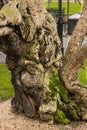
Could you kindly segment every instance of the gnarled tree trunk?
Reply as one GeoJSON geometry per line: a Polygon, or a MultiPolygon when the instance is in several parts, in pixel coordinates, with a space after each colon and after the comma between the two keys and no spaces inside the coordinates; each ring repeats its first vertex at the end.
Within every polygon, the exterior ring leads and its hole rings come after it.
{"type": "Polygon", "coordinates": [[[84,10],[71,39],[62,64],[62,60],[61,45],[59,38],[57,35],[56,26],[55,22],[53,18],[45,9],[41,0],[15,0],[1,7],[0,14],[0,50],[7,55],[6,62],[8,68],[12,73],[12,82],[14,87],[15,93],[14,97],[12,100],[12,105],[15,110],[23,113],[29,117],[33,117],[38,114],[42,120],[48,121],[52,121],[57,120],[66,124],[70,122],[67,118],[72,119],[81,120],[79,119],[87,120],[87,90],[86,86],[82,85],[78,79],[78,74],[79,70],[82,66],[87,56],[86,52],[87,48],[87,45],[82,45],[82,41],[87,29],[87,26],[85,22],[87,18],[86,8],[87,2],[85,4],[84,10]],[[58,75],[58,71],[60,72],[58,75]],[[59,75],[61,78],[60,80],[59,75]]]}
{"type": "Polygon", "coordinates": [[[49,86],[50,79],[54,74],[54,69],[57,73],[58,69],[61,64],[61,56],[62,58],[60,41],[57,35],[56,26],[56,25],[53,18],[45,9],[41,0],[25,0],[17,1],[15,0],[5,5],[1,8],[0,15],[0,50],[4,52],[7,55],[6,62],[8,69],[11,70],[12,76],[12,82],[14,87],[15,95],[13,99],[12,100],[12,106],[13,106],[15,110],[25,113],[26,116],[31,117],[36,116],[38,112],[39,114],[41,119],[44,120],[50,120],[54,121],[53,116],[56,111],[57,107],[57,96],[56,94],[53,98],[51,95],[51,91],[48,86],[49,86]]]}

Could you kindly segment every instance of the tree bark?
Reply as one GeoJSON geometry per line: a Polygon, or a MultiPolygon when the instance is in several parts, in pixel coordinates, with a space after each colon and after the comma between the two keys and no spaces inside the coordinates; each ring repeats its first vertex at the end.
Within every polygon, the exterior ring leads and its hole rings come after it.
{"type": "Polygon", "coordinates": [[[78,73],[79,69],[83,67],[83,63],[87,56],[87,45],[82,45],[82,43],[84,36],[87,32],[87,23],[86,25],[87,17],[87,1],[85,4],[82,15],[74,31],[71,39],[68,46],[65,56],[62,62],[61,44],[60,40],[57,34],[56,26],[55,22],[53,18],[45,9],[41,0],[23,0],[19,1],[15,0],[14,1],[10,1],[10,3],[6,4],[1,8],[0,13],[0,50],[4,52],[7,56],[6,59],[6,63],[8,68],[11,72],[12,76],[12,81],[14,88],[15,94],[12,100],[12,105],[14,109],[20,113],[23,113],[30,118],[39,115],[40,119],[47,121],[51,121],[51,124],[55,119],[66,124],[70,122],[66,117],[76,120],[87,120],[87,87],[81,84],[78,78],[78,73]]]}
{"type": "Polygon", "coordinates": [[[14,88],[15,94],[13,99],[12,100],[12,105],[14,109],[15,110],[21,113],[21,112],[25,114],[25,115],[29,117],[33,117],[37,115],[39,113],[40,118],[43,120],[53,121],[54,117],[53,116],[57,108],[57,96],[54,97],[50,96],[51,92],[48,86],[49,84],[50,79],[53,75],[54,73],[53,69],[57,71],[58,71],[59,66],[61,66],[61,59],[62,55],[61,50],[61,44],[58,36],[57,35],[56,25],[53,18],[45,9],[41,0],[23,0],[19,1],[13,1],[5,5],[1,8],[0,15],[0,45],[1,51],[2,51],[7,55],[6,59],[6,63],[8,68],[11,72],[12,76],[12,81],[14,88]],[[10,13],[11,11],[12,15],[10,13]]]}
{"type": "Polygon", "coordinates": [[[77,24],[74,31],[73,32],[72,36],[69,42],[68,47],[66,51],[65,57],[63,62],[63,66],[60,73],[62,79],[65,85],[67,90],[72,94],[74,95],[74,99],[77,104],[78,104],[78,101],[80,105],[81,115],[81,116],[83,120],[87,120],[87,88],[82,85],[81,84],[78,79],[78,75],[79,69],[83,67],[83,64],[87,57],[87,44],[83,45],[82,44],[84,37],[87,32],[87,23],[86,25],[87,17],[87,2],[83,1],[85,2],[84,5],[83,12],[80,18],[80,19],[77,24]]]}

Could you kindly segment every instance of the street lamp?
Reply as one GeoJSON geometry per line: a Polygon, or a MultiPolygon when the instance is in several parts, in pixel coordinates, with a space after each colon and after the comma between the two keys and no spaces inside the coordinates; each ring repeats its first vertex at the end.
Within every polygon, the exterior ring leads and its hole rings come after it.
{"type": "Polygon", "coordinates": [[[61,41],[62,47],[62,54],[64,54],[63,41],[63,15],[62,4],[62,0],[58,0],[58,18],[57,29],[59,37],[61,41]]]}
{"type": "Polygon", "coordinates": [[[69,11],[70,5],[69,7],[70,0],[67,0],[67,20],[68,22],[69,15],[69,11]]]}

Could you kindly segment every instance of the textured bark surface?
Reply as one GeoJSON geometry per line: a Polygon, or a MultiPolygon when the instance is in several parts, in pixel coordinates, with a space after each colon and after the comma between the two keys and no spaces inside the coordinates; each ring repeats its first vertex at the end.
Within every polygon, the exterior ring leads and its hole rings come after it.
{"type": "Polygon", "coordinates": [[[17,1],[15,0],[5,5],[1,8],[0,15],[0,51],[2,51],[7,55],[6,59],[6,63],[9,70],[11,70],[12,76],[12,82],[14,87],[15,95],[15,96],[12,101],[12,105],[16,111],[23,112],[26,116],[31,117],[32,117],[36,116],[38,112],[39,114],[41,119],[44,120],[50,120],[54,121],[53,116],[57,108],[57,96],[53,97],[50,96],[51,92],[48,86],[51,75],[53,75],[54,71],[53,73],[52,67],[58,71],[59,67],[61,64],[61,56],[62,58],[60,41],[57,35],[56,26],[56,25],[52,16],[48,13],[46,11],[41,0],[25,0],[17,1]]]}
{"type": "Polygon", "coordinates": [[[64,60],[63,65],[60,71],[61,80],[62,80],[64,84],[62,84],[58,76],[58,72],[62,63],[61,45],[58,35],[57,37],[56,25],[52,16],[48,13],[46,11],[41,0],[15,0],[3,6],[0,11],[0,50],[7,55],[6,62],[8,69],[11,70],[12,76],[12,82],[14,87],[15,95],[12,101],[12,105],[14,109],[19,112],[24,114],[29,117],[33,117],[39,115],[41,119],[47,121],[52,121],[49,123],[52,123],[54,119],[66,124],[70,122],[66,117],[66,116],[72,119],[77,120],[84,119],[82,120],[87,120],[87,88],[81,85],[78,79],[78,70],[82,67],[83,63],[87,56],[87,45],[82,45],[82,41],[86,32],[87,28],[87,23],[86,25],[87,17],[87,9],[86,2],[84,8],[83,13],[74,31],[67,50],[65,56],[64,60]],[[67,88],[68,92],[67,94],[66,90],[67,88]],[[69,100],[68,98],[68,94],[69,92],[69,100]],[[65,84],[65,89],[63,88],[65,84]]]}
{"type": "Polygon", "coordinates": [[[73,34],[69,42],[69,44],[65,55],[63,68],[61,70],[61,77],[63,81],[64,82],[66,87],[71,94],[73,94],[73,97],[77,105],[78,103],[80,108],[81,114],[81,116],[83,120],[87,120],[87,87],[86,87],[82,85],[81,84],[78,79],[78,73],[79,69],[83,67],[83,63],[87,58],[87,44],[83,45],[82,44],[84,37],[87,32],[87,22],[86,24],[87,18],[87,1],[84,0],[84,5],[83,12],[79,21],[74,31],[73,30],[73,34]]]}

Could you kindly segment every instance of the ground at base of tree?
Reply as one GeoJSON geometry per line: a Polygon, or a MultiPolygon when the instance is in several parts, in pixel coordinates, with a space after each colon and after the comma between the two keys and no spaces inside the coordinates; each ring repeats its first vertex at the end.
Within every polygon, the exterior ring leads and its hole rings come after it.
{"type": "Polygon", "coordinates": [[[9,99],[0,103],[0,130],[87,130],[87,122],[72,122],[68,125],[59,124],[49,125],[47,123],[39,121],[38,119],[27,119],[29,118],[22,116],[24,115],[18,115],[17,113],[17,115],[14,113],[12,113],[11,102],[10,104],[11,100],[12,99],[9,99]]]}

